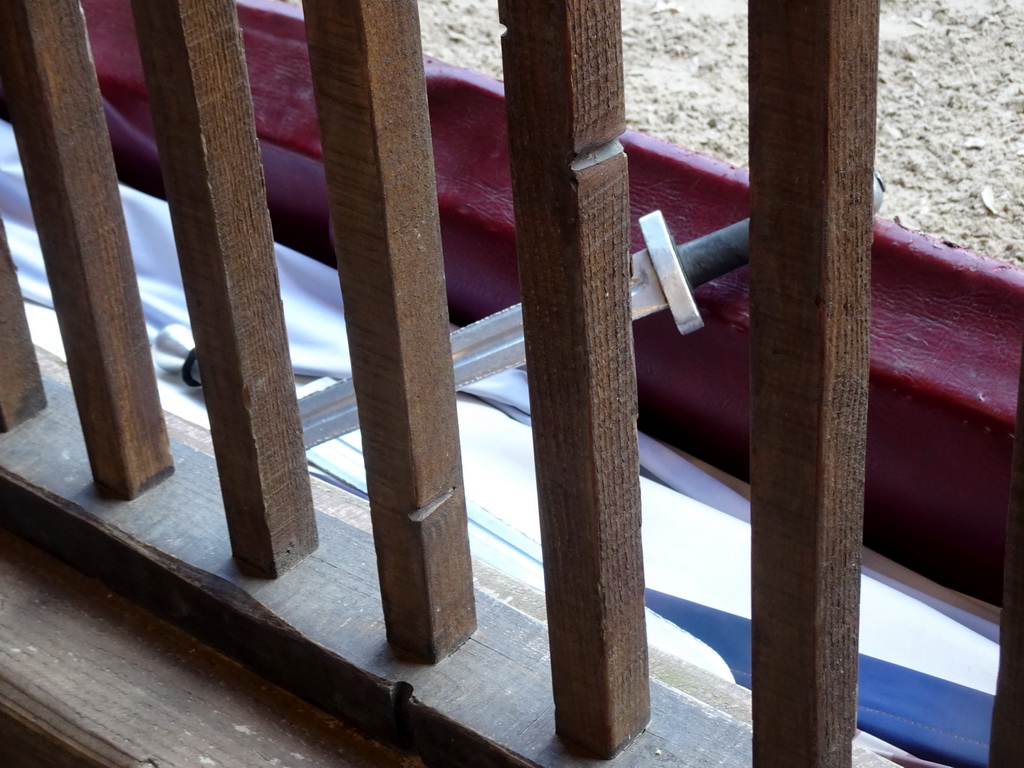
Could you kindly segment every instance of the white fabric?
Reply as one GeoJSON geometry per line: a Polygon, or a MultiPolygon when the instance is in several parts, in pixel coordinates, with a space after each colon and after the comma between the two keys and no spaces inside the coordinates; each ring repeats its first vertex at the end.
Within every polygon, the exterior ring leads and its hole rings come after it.
{"type": "MultiPolygon", "coordinates": [[[[276,251],[287,328],[296,374],[350,376],[348,347],[336,274],[332,269],[279,244],[276,251]]],[[[129,237],[132,246],[148,330],[152,336],[160,329],[172,323],[189,324],[176,253],[166,203],[122,185],[121,191],[129,237]]],[[[19,281],[25,298],[47,306],[52,303],[12,130],[10,124],[0,120],[0,205],[11,250],[19,269],[19,281]]]]}
{"type": "MultiPolygon", "coordinates": [[[[744,617],[750,616],[749,505],[743,496],[691,464],[667,447],[641,434],[642,462],[646,477],[642,480],[645,577],[652,588],[744,617]]],[[[543,587],[531,437],[527,421],[529,409],[524,372],[511,371],[475,385],[459,398],[459,414],[474,553],[536,587],[543,587]],[[484,403],[481,398],[502,404],[502,411],[484,403]]],[[[890,572],[882,579],[863,577],[860,652],[989,693],[994,692],[998,653],[993,623],[951,608],[950,593],[919,578],[911,588],[902,585],[890,572]]],[[[292,357],[297,374],[348,376],[348,353],[336,275],[328,268],[280,246],[277,251],[292,357]]],[[[122,193],[150,333],[171,322],[188,324],[165,203],[124,187],[122,193]]],[[[49,294],[10,126],[0,122],[0,205],[25,297],[49,305],[49,294]]],[[[728,679],[731,674],[717,654],[668,623],[649,618],[649,633],[661,644],[728,679]]],[[[313,450],[310,459],[360,484],[362,469],[358,433],[313,450]]],[[[161,376],[165,406],[202,422],[201,395],[176,387],[169,376],[161,376]]],[[[60,347],[51,316],[32,311],[33,336],[42,347],[60,347]]]]}

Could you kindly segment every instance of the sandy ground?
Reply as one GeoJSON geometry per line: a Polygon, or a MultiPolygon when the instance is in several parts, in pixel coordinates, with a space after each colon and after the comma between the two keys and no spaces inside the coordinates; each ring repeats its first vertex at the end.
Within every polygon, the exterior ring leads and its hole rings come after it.
{"type": "MultiPolygon", "coordinates": [[[[1024,35],[1024,2],[1020,0],[881,0],[877,164],[889,184],[883,216],[987,255],[1024,264],[1024,175],[1024,69],[1017,60],[1024,35]]],[[[628,125],[743,167],[747,164],[746,0],[622,0],[628,125]]],[[[420,0],[424,52],[451,63],[468,66],[500,78],[500,27],[494,0],[420,0]]]]}

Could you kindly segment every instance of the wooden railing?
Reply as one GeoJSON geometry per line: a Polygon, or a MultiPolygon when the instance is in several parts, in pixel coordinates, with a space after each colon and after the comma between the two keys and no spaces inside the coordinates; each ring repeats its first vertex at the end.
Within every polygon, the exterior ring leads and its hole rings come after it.
{"type": "MultiPolygon", "coordinates": [[[[314,513],[273,262],[272,241],[237,17],[232,0],[133,0],[134,13],[189,308],[203,371],[217,470],[175,445],[176,475],[155,387],[102,111],[78,0],[5,0],[0,9],[0,71],[29,186],[96,494],[89,493],[45,446],[70,424],[68,395],[51,382],[47,409],[9,254],[0,244],[0,451],[0,523],[70,560],[298,694],[437,765],[577,764],[576,749],[631,765],[665,764],[742,764],[750,759],[743,731],[692,715],[694,703],[655,685],[653,704],[644,631],[634,365],[628,303],[628,174],[618,137],[624,129],[621,41],[616,0],[503,0],[505,79],[546,575],[550,677],[534,668],[544,654],[500,607],[473,595],[436,202],[415,0],[306,0],[305,12],[365,451],[380,597],[360,569],[362,538],[314,513]],[[337,615],[363,599],[381,604],[387,642],[353,627],[372,606],[337,615]],[[224,518],[236,569],[215,554],[224,518]]],[[[751,223],[754,765],[850,766],[857,676],[857,620],[867,378],[868,289],[878,16],[877,0],[751,1],[751,223]]],[[[1018,470],[1011,527],[1001,676],[991,766],[1014,766],[1023,749],[1021,511],[1024,470],[1018,470]]]]}

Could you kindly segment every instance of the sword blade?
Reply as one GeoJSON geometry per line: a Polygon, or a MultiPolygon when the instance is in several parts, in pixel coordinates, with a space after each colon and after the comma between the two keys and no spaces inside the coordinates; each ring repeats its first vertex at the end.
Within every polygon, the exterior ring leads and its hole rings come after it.
{"type": "MultiPolygon", "coordinates": [[[[676,247],[660,210],[640,218],[640,226],[648,247],[632,255],[631,303],[633,320],[667,308],[671,309],[680,333],[690,333],[703,325],[692,293],[697,287],[746,264],[749,259],[749,218],[676,247]]],[[[517,304],[452,333],[451,342],[456,390],[464,388],[491,375],[523,365],[525,360],[521,305],[517,304]]],[[[306,386],[300,394],[299,406],[306,449],[314,447],[358,428],[358,416],[352,380],[321,379],[306,386]]],[[[158,364],[166,370],[179,373],[189,386],[200,386],[198,368],[188,329],[182,328],[189,340],[178,339],[175,326],[167,326],[158,336],[154,346],[158,364]]],[[[885,187],[877,171],[874,176],[874,211],[880,209],[885,187]]]]}
{"type": "MultiPolygon", "coordinates": [[[[455,389],[461,389],[492,375],[521,366],[526,362],[521,305],[517,304],[452,332],[451,337],[455,389]]],[[[330,384],[314,382],[300,395],[299,406],[305,444],[308,449],[357,429],[359,425],[353,379],[343,379],[330,384]]],[[[666,308],[668,304],[647,250],[643,249],[632,256],[633,274],[630,286],[633,320],[666,308]]]]}

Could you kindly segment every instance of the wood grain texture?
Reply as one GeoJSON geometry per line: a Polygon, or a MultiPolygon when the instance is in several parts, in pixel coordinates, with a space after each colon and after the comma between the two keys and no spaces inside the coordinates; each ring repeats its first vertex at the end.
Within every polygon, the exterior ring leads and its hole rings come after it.
{"type": "MultiPolygon", "coordinates": [[[[90,491],[83,450],[74,443],[77,429],[70,391],[47,380],[50,407],[13,433],[0,435],[0,526],[43,548],[329,714],[349,720],[369,735],[419,755],[430,768],[595,766],[595,759],[555,736],[545,627],[486,594],[477,593],[481,629],[442,664],[428,665],[399,658],[387,647],[370,537],[331,517],[319,516],[322,546],[283,579],[271,580],[249,577],[231,558],[214,460],[173,441],[178,473],[144,497],[129,504],[115,504],[90,491]],[[53,452],[53,435],[68,437],[67,451],[53,452]]],[[[653,765],[736,768],[750,766],[750,726],[660,684],[652,688],[652,725],[608,765],[612,768],[648,768],[653,765]]],[[[338,504],[362,504],[341,493],[333,492],[338,504]]],[[[171,722],[171,737],[181,731],[171,722]]]]}
{"type": "Polygon", "coordinates": [[[134,497],[173,471],[115,174],[110,144],[78,0],[11,0],[0,5],[0,71],[17,140],[61,332],[74,385],[95,482],[106,492],[123,500],[134,497]]]}
{"type": "Polygon", "coordinates": [[[750,8],[751,295],[752,435],[753,710],[755,766],[849,767],[856,712],[858,611],[868,364],[869,268],[877,58],[878,3],[874,0],[806,2],[799,0],[752,0],[750,8]]]}
{"type": "Polygon", "coordinates": [[[557,731],[561,736],[599,756],[612,756],[644,728],[649,716],[649,685],[643,609],[643,570],[640,540],[640,505],[636,435],[636,388],[628,294],[629,262],[627,165],[617,140],[623,129],[623,83],[618,3],[614,0],[504,0],[499,13],[506,30],[503,49],[517,235],[538,484],[557,731]]]}
{"type": "Polygon", "coordinates": [[[4,765],[13,765],[19,768],[113,768],[151,768],[134,761],[123,760],[124,755],[116,750],[108,750],[103,742],[81,744],[84,735],[76,732],[68,733],[62,729],[56,732],[47,724],[40,724],[38,710],[35,706],[19,711],[18,702],[7,701],[0,693],[0,758],[4,765]]]}
{"type": "Polygon", "coordinates": [[[6,532],[0,531],[0,582],[4,587],[0,625],[0,763],[8,768],[152,768],[176,766],[347,768],[422,768],[422,762],[396,753],[274,686],[104,587],[6,532]]]}
{"type": "Polygon", "coordinates": [[[993,711],[988,764],[990,768],[1015,768],[1020,765],[1024,751],[1024,730],[1020,727],[1024,720],[1024,427],[1024,369],[1023,367],[1018,397],[1017,425],[1013,455],[1013,468],[1007,529],[1002,608],[999,639],[1000,647],[999,674],[993,711]]]}
{"type": "Polygon", "coordinates": [[[200,364],[234,556],[266,576],[277,576],[316,549],[317,537],[276,269],[271,232],[236,9],[233,0],[136,0],[133,9],[187,301],[200,364]]]}
{"type": "Polygon", "coordinates": [[[0,219],[0,358],[3,362],[0,366],[0,432],[5,432],[44,409],[46,402],[39,366],[31,339],[22,297],[18,284],[15,265],[9,251],[2,219],[0,219]]]}
{"type": "Polygon", "coordinates": [[[389,641],[424,661],[437,661],[459,647],[476,627],[440,234],[416,0],[305,0],[305,16],[331,203],[331,216],[340,275],[363,444],[379,574],[389,641]]]}

